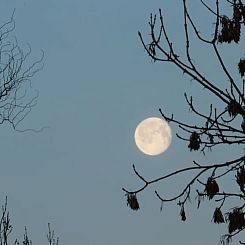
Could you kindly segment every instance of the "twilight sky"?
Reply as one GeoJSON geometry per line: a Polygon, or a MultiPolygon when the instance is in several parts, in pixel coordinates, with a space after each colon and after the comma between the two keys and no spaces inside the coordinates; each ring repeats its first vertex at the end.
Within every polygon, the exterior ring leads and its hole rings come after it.
{"type": "MultiPolygon", "coordinates": [[[[182,38],[183,30],[181,1],[163,0],[142,1],[96,0],[3,0],[0,4],[1,13],[0,18],[1,23],[8,21],[15,7],[16,28],[14,34],[23,48],[27,47],[27,43],[31,43],[33,60],[41,55],[41,50],[45,51],[44,68],[33,79],[33,85],[40,93],[38,104],[22,124],[20,128],[33,128],[50,127],[39,133],[19,133],[14,131],[7,124],[0,127],[1,141],[0,201],[4,204],[4,197],[8,196],[10,211],[14,228],[13,237],[21,239],[26,225],[34,245],[46,243],[47,222],[50,222],[60,239],[60,244],[115,245],[181,244],[198,245],[216,245],[220,235],[226,231],[225,227],[215,225],[211,223],[212,211],[205,202],[198,212],[193,195],[193,205],[187,205],[187,222],[180,222],[179,207],[174,203],[166,205],[160,214],[160,203],[154,195],[155,186],[138,196],[141,208],[137,213],[126,207],[126,198],[121,188],[126,187],[132,190],[142,184],[132,172],[132,163],[146,177],[151,178],[191,164],[194,159],[205,162],[226,159],[224,154],[213,153],[205,157],[197,153],[189,153],[186,143],[178,141],[174,135],[171,147],[162,155],[155,157],[146,156],[139,152],[134,143],[133,135],[135,128],[140,121],[149,116],[159,116],[158,107],[170,114],[174,113],[178,118],[191,120],[191,115],[184,101],[183,91],[197,95],[200,107],[205,106],[209,97],[206,92],[169,64],[154,64],[147,56],[142,47],[137,34],[138,29],[148,38],[149,30],[147,25],[150,12],[157,12],[160,6],[166,14],[167,25],[178,50],[183,48],[182,38]]],[[[223,79],[210,58],[210,54],[204,46],[201,50],[195,42],[192,47],[196,58],[202,62],[201,70],[211,72],[213,79],[223,79]]],[[[193,5],[192,7],[204,33],[208,32],[206,12],[193,5]]],[[[178,184],[171,182],[159,184],[158,190],[168,194],[176,190],[178,184]]],[[[226,54],[228,58],[236,60],[238,56],[228,50],[226,54]]],[[[172,125],[172,130],[175,135],[177,128],[172,125]]],[[[180,187],[183,180],[182,176],[179,180],[180,187]]],[[[214,20],[210,17],[210,27],[214,20]]]]}

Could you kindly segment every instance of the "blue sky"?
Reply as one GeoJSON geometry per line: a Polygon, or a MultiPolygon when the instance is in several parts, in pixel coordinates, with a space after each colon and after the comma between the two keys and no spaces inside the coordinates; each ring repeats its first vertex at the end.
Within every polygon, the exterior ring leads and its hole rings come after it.
{"type": "MultiPolygon", "coordinates": [[[[129,244],[178,244],[184,240],[184,244],[216,245],[220,234],[226,231],[224,227],[211,224],[212,212],[205,203],[198,212],[195,204],[187,206],[187,223],[181,223],[179,216],[179,209],[176,204],[167,205],[161,214],[159,210],[160,204],[153,194],[154,187],[139,195],[141,209],[138,213],[128,209],[122,187],[133,188],[141,184],[133,174],[132,167],[133,162],[140,171],[150,178],[190,164],[195,159],[206,161],[221,158],[216,152],[205,158],[197,153],[189,153],[186,144],[173,137],[172,145],[167,152],[157,157],[149,157],[139,152],[134,143],[133,135],[136,126],[143,119],[150,116],[159,116],[158,108],[162,108],[169,114],[173,113],[180,118],[189,119],[190,114],[184,102],[183,91],[197,92],[201,108],[206,102],[207,94],[169,64],[155,64],[148,58],[141,45],[137,33],[139,29],[147,37],[149,33],[147,23],[150,12],[157,12],[160,6],[165,10],[170,33],[177,42],[177,49],[181,50],[182,12],[180,1],[154,1],[70,0],[45,0],[41,1],[27,0],[4,1],[0,3],[2,23],[9,19],[14,8],[16,25],[14,33],[23,49],[30,42],[33,52],[30,62],[41,55],[41,49],[45,52],[44,67],[33,79],[33,85],[40,93],[37,105],[22,124],[21,128],[33,128],[50,127],[39,133],[16,133],[7,124],[0,127],[1,142],[0,199],[2,203],[7,194],[14,229],[13,236],[21,239],[26,225],[34,244],[44,244],[46,237],[47,225],[50,221],[60,239],[60,244],[116,245],[129,244]]],[[[195,55],[205,64],[202,68],[211,73],[216,78],[220,77],[219,73],[213,73],[214,67],[209,55],[205,50],[193,45],[195,55]]],[[[176,189],[176,182],[162,185],[161,191],[172,192],[176,189]]],[[[202,26],[205,20],[198,8],[193,5],[202,26]]],[[[176,133],[176,126],[171,129],[176,133]]],[[[228,50],[226,56],[231,58],[228,50]]]]}

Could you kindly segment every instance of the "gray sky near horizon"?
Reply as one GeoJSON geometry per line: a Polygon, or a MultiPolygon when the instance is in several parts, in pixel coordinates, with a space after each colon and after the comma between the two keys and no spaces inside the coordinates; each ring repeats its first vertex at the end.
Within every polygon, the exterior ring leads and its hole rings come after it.
{"type": "MultiPolygon", "coordinates": [[[[147,1],[89,0],[45,0],[41,1],[27,0],[3,0],[0,4],[1,14],[0,19],[1,23],[7,21],[15,8],[16,27],[14,33],[24,50],[30,42],[33,60],[41,55],[41,49],[45,53],[43,70],[32,79],[33,85],[39,92],[38,103],[19,127],[37,129],[48,125],[48,128],[39,133],[20,133],[13,131],[7,124],[0,127],[1,142],[0,200],[3,204],[6,195],[14,229],[12,237],[21,239],[26,225],[34,245],[46,243],[47,222],[50,222],[60,240],[60,244],[74,244],[101,245],[164,244],[215,245],[227,229],[223,226],[218,226],[211,223],[213,211],[206,202],[197,211],[194,192],[192,204],[186,206],[187,220],[184,224],[178,215],[180,210],[176,203],[166,204],[160,213],[160,203],[154,195],[155,185],[139,195],[140,210],[135,212],[126,207],[126,198],[121,189],[125,187],[132,190],[142,185],[133,173],[132,164],[147,178],[153,178],[176,169],[191,165],[193,160],[204,162],[227,159],[231,152],[219,154],[215,152],[205,157],[197,153],[190,153],[185,142],[181,142],[174,136],[178,129],[172,124],[173,138],[171,146],[164,154],[156,157],[147,156],[139,152],[134,143],[133,137],[135,128],[140,121],[149,116],[159,116],[159,108],[184,120],[193,120],[183,97],[185,90],[197,97],[199,106],[204,109],[211,96],[185,76],[172,65],[153,63],[144,51],[137,34],[139,29],[147,39],[149,32],[147,24],[150,13],[156,13],[160,7],[164,9],[170,34],[176,42],[176,48],[180,51],[184,46],[181,41],[183,37],[182,10],[180,1],[162,0],[147,1]]],[[[194,42],[193,53],[204,64],[200,68],[211,74],[214,79],[223,79],[205,47],[200,49],[194,42]]],[[[185,178],[180,177],[177,182],[159,183],[158,190],[169,195],[182,185],[185,178]]],[[[195,5],[190,8],[194,10],[203,32],[208,31],[204,13],[195,5]]],[[[225,57],[236,60],[240,57],[228,50],[225,57]]],[[[234,155],[238,150],[233,148],[234,155]]]]}

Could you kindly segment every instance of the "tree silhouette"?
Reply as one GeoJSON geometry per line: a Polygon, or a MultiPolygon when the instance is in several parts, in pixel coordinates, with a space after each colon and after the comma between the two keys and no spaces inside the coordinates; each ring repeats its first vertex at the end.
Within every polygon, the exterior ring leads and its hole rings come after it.
{"type": "MultiPolygon", "coordinates": [[[[221,244],[229,244],[233,238],[245,230],[245,156],[242,147],[245,143],[245,98],[244,94],[245,86],[245,58],[242,53],[235,64],[231,64],[224,60],[223,52],[229,48],[235,48],[239,45],[244,45],[241,36],[245,23],[245,6],[243,0],[216,0],[212,6],[201,0],[199,1],[208,12],[207,20],[212,16],[215,23],[211,26],[211,38],[205,38],[199,29],[197,23],[194,19],[186,0],[182,0],[183,9],[184,43],[184,56],[176,51],[175,43],[171,39],[161,9],[157,15],[151,14],[149,23],[150,33],[150,40],[146,41],[139,31],[139,37],[146,52],[154,62],[165,62],[173,64],[183,73],[207,92],[214,95],[214,101],[207,105],[206,112],[200,111],[193,102],[193,97],[184,94],[187,104],[197,120],[197,125],[184,122],[180,119],[176,119],[173,115],[169,116],[159,108],[160,115],[171,124],[177,124],[181,133],[176,134],[179,139],[186,141],[190,151],[199,151],[205,154],[209,150],[215,150],[219,146],[226,147],[231,145],[241,149],[240,155],[235,157],[231,157],[224,162],[205,164],[194,161],[192,166],[174,171],[154,179],[148,180],[133,166],[133,171],[143,184],[140,188],[133,191],[123,188],[127,198],[127,203],[131,209],[136,210],[140,208],[137,195],[151,185],[168,180],[174,176],[177,181],[179,175],[189,172],[191,176],[179,192],[168,198],[164,198],[157,189],[155,193],[162,205],[167,202],[176,202],[180,207],[180,214],[182,222],[186,220],[185,205],[190,198],[195,192],[198,209],[202,201],[207,200],[216,203],[212,221],[217,224],[226,223],[228,230],[221,238],[221,244]],[[215,80],[210,73],[206,75],[193,57],[191,50],[191,41],[194,37],[200,44],[210,48],[214,55],[213,57],[221,68],[221,71],[226,78],[226,83],[215,80]],[[238,75],[229,71],[231,65],[237,70],[238,75]],[[229,10],[229,15],[223,13],[224,9],[229,10]],[[223,179],[228,177],[229,185],[223,179]]],[[[245,244],[243,240],[239,244],[245,244]]]]}
{"type": "MultiPolygon", "coordinates": [[[[16,37],[9,35],[15,30],[14,11],[9,21],[0,26],[0,124],[8,123],[12,126],[14,130],[23,132],[30,129],[21,130],[17,127],[25,118],[36,104],[38,96],[38,91],[32,89],[31,83],[31,79],[36,73],[42,69],[43,53],[40,59],[28,64],[31,53],[31,48],[29,44],[26,52],[18,44],[16,37]]],[[[10,221],[10,216],[7,210],[7,196],[5,202],[5,203],[2,207],[2,213],[0,216],[0,245],[6,245],[10,244],[10,237],[13,227],[10,221]]],[[[59,239],[54,237],[54,231],[50,229],[50,224],[48,224],[47,240],[49,245],[59,245],[59,239]]],[[[32,243],[27,232],[27,228],[25,227],[24,235],[22,243],[24,245],[31,245],[32,243]]],[[[16,239],[13,245],[18,245],[21,243],[16,239]]]]}
{"type": "Polygon", "coordinates": [[[0,124],[9,123],[15,130],[19,130],[18,126],[36,104],[38,96],[38,92],[32,89],[31,83],[31,79],[36,73],[42,69],[43,53],[40,59],[37,60],[28,64],[31,53],[30,44],[25,52],[18,44],[16,37],[9,35],[15,30],[14,11],[11,18],[12,19],[0,26],[0,124]]]}
{"type": "MultiPolygon", "coordinates": [[[[0,216],[0,245],[6,245],[10,244],[10,236],[13,229],[13,227],[10,220],[10,216],[8,211],[7,208],[7,198],[6,196],[5,203],[2,207],[2,213],[0,216]]],[[[54,230],[51,230],[50,223],[48,223],[48,231],[47,236],[48,244],[51,245],[58,245],[59,243],[59,237],[55,238],[54,234],[54,230]]],[[[27,229],[25,226],[25,229],[22,243],[24,245],[32,245],[32,241],[29,237],[28,232],[27,234],[27,229]]],[[[19,239],[15,239],[13,244],[16,245],[22,244],[18,241],[18,240],[19,239]]]]}

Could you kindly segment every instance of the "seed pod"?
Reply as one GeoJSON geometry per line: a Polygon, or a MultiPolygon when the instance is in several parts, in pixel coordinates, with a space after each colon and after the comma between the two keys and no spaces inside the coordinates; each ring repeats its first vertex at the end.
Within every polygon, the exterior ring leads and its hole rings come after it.
{"type": "Polygon", "coordinates": [[[223,215],[220,209],[221,208],[216,208],[213,215],[213,219],[212,219],[214,223],[220,224],[218,223],[224,223],[225,222],[224,219],[223,215]]]}
{"type": "Polygon", "coordinates": [[[140,208],[139,205],[136,195],[137,194],[127,194],[127,205],[133,210],[138,210],[140,208]]]}
{"type": "Polygon", "coordinates": [[[241,29],[241,25],[240,22],[233,22],[233,30],[232,28],[233,38],[234,42],[238,43],[240,40],[241,29]]]}
{"type": "Polygon", "coordinates": [[[186,221],[186,217],[184,207],[184,205],[182,204],[180,213],[181,219],[182,221],[186,221]]]}
{"type": "Polygon", "coordinates": [[[240,187],[240,189],[243,193],[245,185],[245,170],[243,165],[237,172],[236,179],[237,182],[240,187]]]}
{"type": "Polygon", "coordinates": [[[211,177],[209,177],[206,184],[205,185],[205,190],[204,190],[206,193],[210,201],[215,195],[215,194],[219,192],[219,187],[216,181],[211,177]]]}
{"type": "Polygon", "coordinates": [[[239,7],[236,5],[234,5],[233,10],[233,19],[237,22],[241,21],[242,17],[242,14],[239,7]]]}
{"type": "Polygon", "coordinates": [[[194,151],[199,150],[201,142],[200,136],[199,136],[197,132],[195,132],[195,131],[191,134],[189,143],[188,148],[190,148],[190,151],[194,150],[196,150],[194,151]]]}
{"type": "Polygon", "coordinates": [[[226,220],[229,224],[228,226],[228,230],[230,234],[235,231],[238,230],[240,230],[245,227],[245,221],[244,214],[241,209],[237,208],[236,207],[233,211],[226,214],[226,220]]]}
{"type": "Polygon", "coordinates": [[[228,105],[227,108],[226,108],[230,116],[234,117],[238,114],[241,114],[243,109],[242,108],[240,104],[236,101],[235,100],[231,100],[228,105]]]}
{"type": "Polygon", "coordinates": [[[241,75],[242,78],[245,74],[245,59],[240,59],[239,63],[238,64],[238,68],[239,72],[241,75]]]}
{"type": "Polygon", "coordinates": [[[221,19],[221,26],[222,26],[221,30],[218,34],[218,42],[223,43],[223,42],[230,43],[233,41],[237,43],[240,41],[241,25],[239,20],[238,22],[239,17],[241,20],[242,16],[242,12],[237,6],[234,8],[233,19],[229,19],[227,16],[223,16],[221,19]]]}

